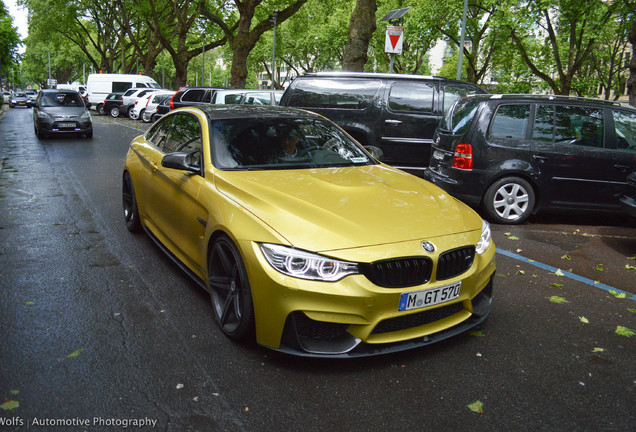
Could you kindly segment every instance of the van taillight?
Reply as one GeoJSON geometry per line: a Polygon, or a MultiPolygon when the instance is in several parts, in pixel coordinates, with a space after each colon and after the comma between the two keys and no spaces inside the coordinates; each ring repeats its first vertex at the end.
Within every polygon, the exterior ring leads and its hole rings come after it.
{"type": "Polygon", "coordinates": [[[469,144],[458,144],[455,149],[453,156],[452,167],[465,170],[472,170],[473,165],[472,150],[472,146],[469,144]]]}

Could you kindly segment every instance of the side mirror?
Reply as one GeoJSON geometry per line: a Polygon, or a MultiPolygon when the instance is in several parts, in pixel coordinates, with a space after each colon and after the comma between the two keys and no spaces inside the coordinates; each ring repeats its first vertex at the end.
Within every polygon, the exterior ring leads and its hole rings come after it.
{"type": "Polygon", "coordinates": [[[372,158],[373,157],[377,160],[381,160],[383,157],[383,152],[379,147],[373,146],[368,146],[364,148],[371,154],[372,158]]]}
{"type": "Polygon", "coordinates": [[[166,168],[175,169],[190,172],[196,174],[201,174],[200,151],[196,150],[192,152],[178,152],[167,154],[162,158],[161,165],[166,168]]]}

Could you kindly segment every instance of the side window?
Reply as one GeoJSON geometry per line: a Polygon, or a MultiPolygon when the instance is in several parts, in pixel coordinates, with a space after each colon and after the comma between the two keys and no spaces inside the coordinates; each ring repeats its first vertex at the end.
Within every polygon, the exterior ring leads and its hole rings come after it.
{"type": "Polygon", "coordinates": [[[174,118],[174,116],[165,119],[165,120],[156,124],[148,131],[147,136],[148,141],[157,147],[165,153],[170,153],[166,149],[166,144],[167,144],[170,132],[174,118]]]}
{"type": "Polygon", "coordinates": [[[182,97],[180,101],[187,102],[201,102],[205,93],[205,90],[199,89],[193,89],[185,92],[182,97]]]}
{"type": "Polygon", "coordinates": [[[172,126],[169,130],[167,142],[165,148],[165,153],[180,152],[190,152],[202,149],[202,137],[200,125],[196,117],[186,114],[175,114],[173,118],[172,126]]]}
{"type": "Polygon", "coordinates": [[[327,108],[350,109],[366,109],[382,83],[376,80],[338,79],[300,79],[292,92],[289,102],[289,106],[309,108],[327,108]]]}
{"type": "Polygon", "coordinates": [[[128,89],[132,87],[132,82],[112,82],[112,92],[117,93],[123,93],[127,91],[128,89]]]}
{"type": "Polygon", "coordinates": [[[612,111],[614,120],[616,139],[616,149],[629,150],[636,153],[636,113],[632,113],[620,111],[612,111]]]}
{"type": "Polygon", "coordinates": [[[530,109],[530,105],[500,105],[498,108],[490,126],[489,137],[522,139],[525,139],[530,109]]]}
{"type": "Polygon", "coordinates": [[[443,105],[443,112],[446,113],[450,108],[455,101],[460,98],[477,93],[477,90],[473,87],[466,86],[462,85],[452,84],[444,86],[443,105]]]}
{"type": "Polygon", "coordinates": [[[565,106],[557,105],[555,116],[555,131],[554,136],[555,142],[566,142],[570,141],[574,144],[589,147],[603,147],[603,111],[599,109],[588,108],[577,106],[565,106]]]}
{"type": "Polygon", "coordinates": [[[603,147],[603,137],[604,133],[603,122],[603,111],[599,109],[576,106],[546,105],[538,105],[533,133],[533,139],[540,141],[570,144],[588,147],[595,147],[599,148],[603,147]]]}
{"type": "Polygon", "coordinates": [[[201,102],[207,103],[211,103],[212,93],[211,91],[205,91],[205,92],[201,100],[201,102]]]}
{"type": "Polygon", "coordinates": [[[535,121],[532,140],[546,142],[552,142],[554,131],[554,106],[548,105],[538,105],[536,110],[535,121]]]}
{"type": "Polygon", "coordinates": [[[394,111],[405,111],[429,113],[433,111],[433,105],[435,89],[434,86],[424,83],[400,82],[396,82],[391,87],[389,98],[389,108],[394,111]]]}

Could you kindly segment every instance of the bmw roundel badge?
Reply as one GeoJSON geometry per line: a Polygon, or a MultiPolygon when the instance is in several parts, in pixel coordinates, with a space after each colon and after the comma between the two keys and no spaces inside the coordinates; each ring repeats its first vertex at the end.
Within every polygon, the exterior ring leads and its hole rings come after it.
{"type": "Polygon", "coordinates": [[[426,252],[431,253],[435,251],[435,246],[431,243],[427,241],[423,241],[425,242],[422,242],[422,247],[426,252]]]}

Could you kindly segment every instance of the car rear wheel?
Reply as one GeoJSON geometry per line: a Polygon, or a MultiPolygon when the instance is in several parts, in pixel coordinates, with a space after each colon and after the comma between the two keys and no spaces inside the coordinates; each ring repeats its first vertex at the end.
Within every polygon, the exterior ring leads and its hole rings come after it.
{"type": "Polygon", "coordinates": [[[106,115],[106,112],[103,104],[99,104],[98,106],[97,104],[96,110],[99,115],[106,115]]]}
{"type": "Polygon", "coordinates": [[[517,177],[507,177],[494,182],[488,189],[484,195],[483,202],[483,207],[488,217],[492,222],[504,224],[519,224],[524,222],[530,215],[534,208],[535,202],[535,195],[534,190],[530,184],[525,180],[517,177]]]}
{"type": "Polygon", "coordinates": [[[115,118],[119,117],[120,113],[120,109],[119,106],[113,106],[110,111],[110,115],[114,118],[115,118]]]}
{"type": "Polygon", "coordinates": [[[253,305],[250,286],[246,270],[239,250],[227,236],[223,235],[215,240],[210,251],[208,262],[208,282],[215,319],[224,333],[229,337],[236,340],[246,339],[253,331],[254,323],[253,305]]]}
{"type": "Polygon", "coordinates": [[[133,233],[137,233],[141,231],[141,226],[135,193],[131,177],[128,173],[125,173],[123,177],[122,196],[124,216],[127,229],[133,233]]]}
{"type": "Polygon", "coordinates": [[[133,109],[130,109],[128,113],[130,119],[135,120],[139,117],[138,116],[133,109]]]}

